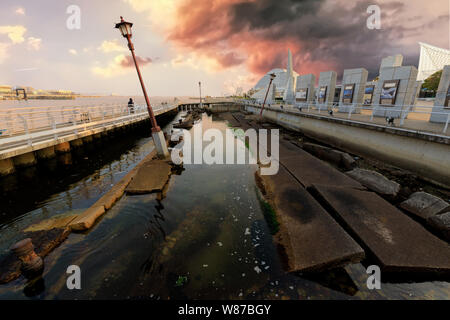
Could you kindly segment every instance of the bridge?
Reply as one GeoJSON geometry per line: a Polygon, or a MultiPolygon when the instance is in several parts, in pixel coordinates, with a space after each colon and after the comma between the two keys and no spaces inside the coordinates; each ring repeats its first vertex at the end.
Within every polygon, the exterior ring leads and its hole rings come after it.
{"type": "MultiPolygon", "coordinates": [[[[149,118],[146,106],[137,106],[130,108],[126,105],[100,105],[96,106],[72,107],[48,107],[14,108],[0,110],[0,176],[15,172],[15,167],[24,167],[34,165],[38,159],[47,159],[52,157],[57,153],[69,152],[71,147],[79,146],[86,142],[90,142],[94,139],[100,138],[118,129],[127,127],[146,120],[149,118]]],[[[168,112],[177,110],[179,104],[163,104],[153,108],[155,115],[159,116],[168,112]]]]}
{"type": "MultiPolygon", "coordinates": [[[[77,147],[122,128],[125,128],[149,119],[146,106],[137,105],[133,108],[123,105],[98,104],[93,106],[67,107],[56,106],[48,107],[33,107],[11,108],[0,110],[0,176],[15,173],[15,168],[31,166],[37,163],[37,159],[44,160],[54,157],[56,153],[65,153],[70,151],[71,147],[77,147]]],[[[165,103],[152,107],[156,117],[170,112],[187,111],[202,107],[212,110],[225,111],[236,110],[238,105],[233,98],[204,98],[202,102],[191,99],[170,104],[165,103]]]]}

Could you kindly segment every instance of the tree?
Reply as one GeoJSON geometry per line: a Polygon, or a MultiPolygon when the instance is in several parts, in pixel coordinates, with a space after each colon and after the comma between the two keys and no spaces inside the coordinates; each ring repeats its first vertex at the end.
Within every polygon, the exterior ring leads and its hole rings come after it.
{"type": "Polygon", "coordinates": [[[442,70],[441,70],[434,73],[426,79],[422,85],[422,89],[425,89],[433,91],[436,94],[439,84],[442,74],[442,70]]]}

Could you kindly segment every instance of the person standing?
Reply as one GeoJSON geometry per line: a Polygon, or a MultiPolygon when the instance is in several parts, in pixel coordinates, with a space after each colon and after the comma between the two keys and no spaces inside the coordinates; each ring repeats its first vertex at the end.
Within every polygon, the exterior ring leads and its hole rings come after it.
{"type": "Polygon", "coordinates": [[[134,103],[131,97],[128,102],[128,108],[130,109],[130,113],[134,113],[134,103]]]}

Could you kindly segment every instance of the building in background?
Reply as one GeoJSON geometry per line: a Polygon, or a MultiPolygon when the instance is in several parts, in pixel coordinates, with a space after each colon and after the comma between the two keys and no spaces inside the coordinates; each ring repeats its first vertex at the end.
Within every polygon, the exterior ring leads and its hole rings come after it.
{"type": "Polygon", "coordinates": [[[420,48],[420,56],[419,61],[417,81],[423,81],[436,72],[443,69],[445,65],[450,65],[450,50],[445,49],[436,47],[425,43],[419,42],[420,48]]]}
{"type": "Polygon", "coordinates": [[[273,100],[278,101],[288,101],[292,100],[291,103],[293,102],[295,94],[294,89],[296,86],[296,79],[299,74],[293,70],[292,55],[290,50],[288,50],[288,58],[287,69],[276,68],[269,71],[262,77],[250,91],[252,93],[251,98],[255,99],[258,101],[263,101],[270,81],[270,74],[274,73],[276,76],[272,83],[273,87],[273,98],[271,94],[272,90],[270,90],[268,98],[268,103],[273,100]]]}

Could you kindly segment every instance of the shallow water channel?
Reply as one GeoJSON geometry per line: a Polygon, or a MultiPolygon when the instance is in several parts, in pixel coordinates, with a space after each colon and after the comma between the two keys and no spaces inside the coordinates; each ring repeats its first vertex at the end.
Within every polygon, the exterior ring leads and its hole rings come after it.
{"type": "MultiPolygon", "coordinates": [[[[367,275],[363,264],[357,264],[312,276],[286,273],[283,268],[283,259],[272,237],[264,217],[265,206],[255,182],[254,174],[257,169],[256,165],[185,165],[180,175],[172,175],[164,193],[133,196],[126,195],[110,210],[92,230],[84,234],[72,233],[66,241],[45,258],[45,270],[42,281],[32,290],[24,290],[26,280],[22,278],[7,285],[0,286],[0,299],[20,298],[51,299],[246,299],[449,299],[450,284],[442,281],[411,283],[382,283],[381,290],[369,290],[366,285],[367,275]],[[81,290],[69,290],[66,286],[66,270],[69,265],[78,265],[81,269],[81,290]]],[[[42,212],[48,212],[52,215],[88,206],[98,198],[98,190],[107,189],[145,156],[152,149],[149,137],[145,137],[135,142],[130,151],[70,185],[64,190],[36,204],[36,208],[3,225],[1,232],[2,238],[2,248],[23,224],[46,217],[42,212]],[[67,194],[71,195],[71,206],[67,205],[67,194]],[[91,190],[95,197],[89,197],[91,190]],[[102,170],[109,173],[100,174],[102,170]]],[[[224,131],[228,127],[226,122],[204,114],[201,122],[194,125],[224,131]]]]}

